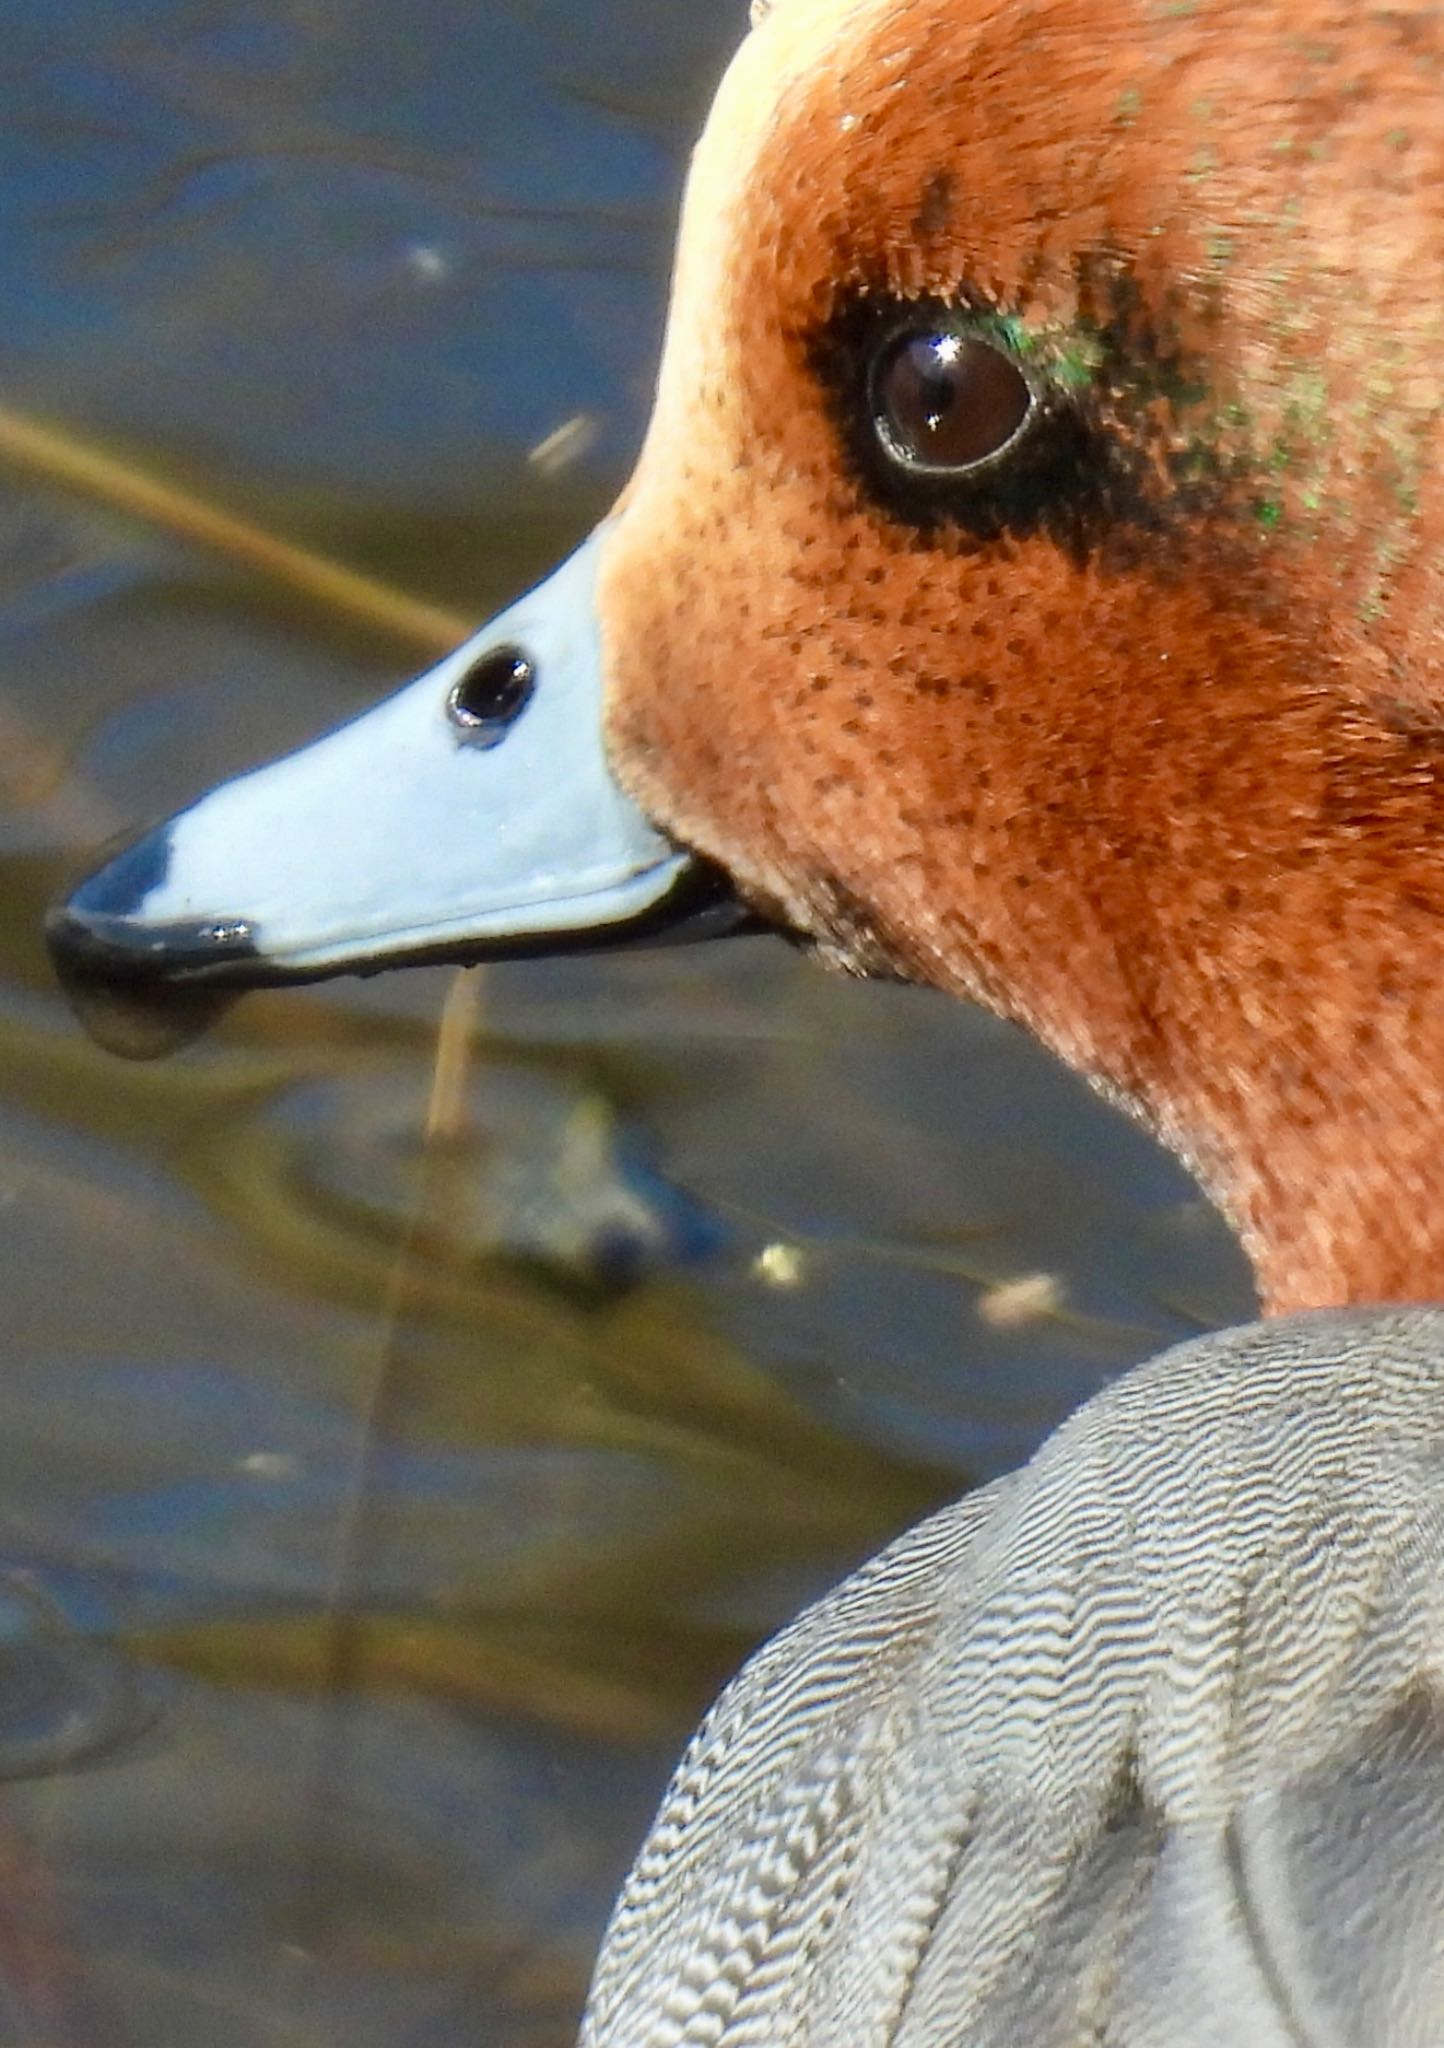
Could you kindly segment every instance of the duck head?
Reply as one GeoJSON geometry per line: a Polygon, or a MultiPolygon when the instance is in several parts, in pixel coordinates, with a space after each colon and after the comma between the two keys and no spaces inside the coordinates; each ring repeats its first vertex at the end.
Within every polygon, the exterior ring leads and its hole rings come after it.
{"type": "Polygon", "coordinates": [[[207,797],[87,880],[51,922],[65,970],[204,984],[366,969],[418,954],[472,956],[663,922],[715,868],[756,908],[850,971],[898,975],[975,997],[1018,1020],[1162,1132],[1237,1223],[1272,1307],[1437,1294],[1444,1286],[1444,1180],[1437,1117],[1444,1064],[1444,632],[1439,561],[1444,529],[1444,21],[1422,3],[1371,11],[1319,0],[779,0],[759,16],[723,84],[690,173],[658,399],[637,470],[610,519],[570,566],[447,663],[335,736],[207,797]]]}

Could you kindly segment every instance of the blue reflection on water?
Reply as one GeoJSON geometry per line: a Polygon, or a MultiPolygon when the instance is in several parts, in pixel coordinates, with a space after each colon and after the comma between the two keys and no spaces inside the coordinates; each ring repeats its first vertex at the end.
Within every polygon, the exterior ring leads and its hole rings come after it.
{"type": "MultiPolygon", "coordinates": [[[[0,10],[8,56],[0,80],[0,281],[7,309],[0,364],[10,394],[98,413],[108,425],[198,444],[243,438],[249,458],[391,490],[475,490],[477,449],[521,452],[582,407],[599,414],[613,462],[637,432],[668,249],[678,139],[588,99],[574,82],[588,63],[571,11],[432,4],[393,15],[381,9],[258,10],[234,20],[185,0],[119,9],[112,0],[71,0],[40,23],[11,4],[0,10]]],[[[607,59],[641,71],[647,10],[634,7],[607,59]]],[[[726,30],[716,19],[692,33],[691,57],[726,30]]],[[[590,24],[599,41],[628,9],[590,24]]]]}

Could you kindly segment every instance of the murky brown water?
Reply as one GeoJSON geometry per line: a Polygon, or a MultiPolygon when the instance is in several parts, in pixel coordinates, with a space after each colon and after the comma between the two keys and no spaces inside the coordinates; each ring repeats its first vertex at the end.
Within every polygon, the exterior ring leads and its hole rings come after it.
{"type": "MultiPolygon", "coordinates": [[[[1015,1462],[1098,1381],[1174,1334],[1248,1311],[1243,1267],[1182,1176],[1008,1029],[918,993],[829,982],[774,941],[493,970],[452,997],[454,1034],[470,1053],[443,1144],[422,1144],[446,974],[251,999],[209,1040],[168,1065],[122,1066],[81,1038],[51,985],[36,934],[42,904],[101,838],[333,719],[404,673],[417,651],[14,465],[0,483],[0,2041],[77,2048],[566,2044],[608,1900],[687,1726],[756,1636],[933,1499],[1015,1462]]],[[[0,0],[0,404],[43,415],[216,502],[470,616],[510,594],[582,532],[620,476],[644,412],[682,147],[740,13],[691,0],[603,0],[596,6],[428,0],[386,11],[351,0],[61,0],[43,15],[0,0]]]]}

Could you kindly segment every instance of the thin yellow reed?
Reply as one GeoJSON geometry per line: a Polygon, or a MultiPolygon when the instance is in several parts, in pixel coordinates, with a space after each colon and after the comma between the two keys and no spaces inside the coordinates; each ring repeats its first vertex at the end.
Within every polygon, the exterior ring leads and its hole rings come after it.
{"type": "Polygon", "coordinates": [[[432,653],[447,652],[474,631],[474,620],[425,601],[279,537],[64,431],[0,403],[0,461],[28,470],[106,506],[220,554],[313,601],[432,653]]]}

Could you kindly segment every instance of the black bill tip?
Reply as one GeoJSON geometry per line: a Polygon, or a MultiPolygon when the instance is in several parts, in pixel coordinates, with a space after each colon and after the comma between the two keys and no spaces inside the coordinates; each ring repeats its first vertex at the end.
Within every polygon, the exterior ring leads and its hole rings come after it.
{"type": "Polygon", "coordinates": [[[144,918],[144,901],[167,878],[171,834],[163,825],[137,838],[129,837],[46,915],[45,937],[58,980],[84,1029],[104,1049],[132,1059],[158,1058],[181,1047],[208,1029],[234,998],[229,988],[208,985],[205,978],[256,955],[251,935],[243,919],[156,923],[144,918]]]}

